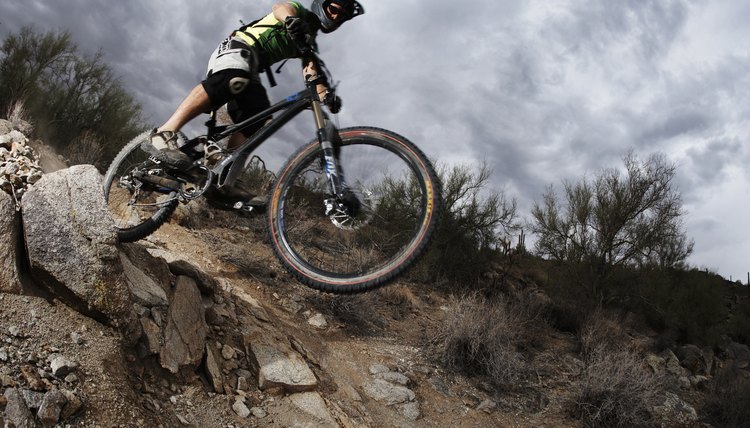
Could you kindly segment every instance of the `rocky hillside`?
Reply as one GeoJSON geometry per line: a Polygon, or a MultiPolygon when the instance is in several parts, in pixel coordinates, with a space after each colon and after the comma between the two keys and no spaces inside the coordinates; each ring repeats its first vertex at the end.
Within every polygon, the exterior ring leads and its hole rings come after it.
{"type": "MultiPolygon", "coordinates": [[[[337,297],[312,292],[294,283],[278,266],[265,242],[260,218],[213,210],[199,201],[180,207],[173,220],[147,239],[134,244],[118,245],[101,193],[100,175],[92,166],[77,166],[42,175],[24,135],[8,123],[0,120],[0,183],[7,182],[0,197],[0,426],[17,427],[58,426],[179,427],[302,426],[329,427],[440,426],[583,426],[566,405],[586,374],[578,339],[539,323],[533,345],[523,356],[535,374],[519,381],[519,387],[502,393],[482,379],[447,372],[434,356],[428,339],[444,324],[451,299],[424,286],[400,283],[362,296],[337,297]]],[[[687,347],[649,356],[643,368],[658,374],[671,390],[660,395],[652,411],[664,426],[698,426],[700,417],[694,408],[704,401],[704,392],[717,367],[729,362],[709,351],[687,347]]],[[[737,344],[731,363],[746,368],[750,358],[747,348],[737,344]]]]}

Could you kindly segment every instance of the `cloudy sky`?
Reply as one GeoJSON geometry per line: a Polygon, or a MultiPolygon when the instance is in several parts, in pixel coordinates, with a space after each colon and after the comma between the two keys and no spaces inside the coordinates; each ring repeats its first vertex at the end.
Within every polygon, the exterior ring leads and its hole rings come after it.
{"type": "MultiPolygon", "coordinates": [[[[750,37],[750,2],[739,0],[641,0],[635,1],[515,0],[478,0],[468,3],[444,0],[361,0],[367,13],[334,33],[318,38],[322,54],[335,76],[345,107],[338,119],[340,126],[367,125],[388,128],[408,137],[434,158],[446,164],[485,162],[493,169],[492,186],[519,200],[520,213],[526,217],[547,186],[595,174],[603,168],[622,167],[622,157],[631,149],[642,159],[655,152],[663,153],[678,166],[677,185],[684,201],[686,231],[696,244],[690,263],[745,282],[750,268],[750,232],[747,221],[750,210],[750,37]]],[[[1,0],[0,5],[0,38],[30,23],[38,29],[69,30],[83,52],[103,51],[104,57],[141,104],[153,124],[163,123],[189,89],[202,79],[208,57],[218,42],[243,20],[248,22],[267,13],[274,1],[126,0],[1,0]]],[[[290,147],[312,138],[310,119],[303,115],[275,140],[261,148],[274,169],[287,156],[290,147]]],[[[289,63],[277,77],[279,85],[269,92],[273,101],[301,88],[297,64],[289,63]]],[[[187,130],[198,131],[201,120],[187,130]]]]}

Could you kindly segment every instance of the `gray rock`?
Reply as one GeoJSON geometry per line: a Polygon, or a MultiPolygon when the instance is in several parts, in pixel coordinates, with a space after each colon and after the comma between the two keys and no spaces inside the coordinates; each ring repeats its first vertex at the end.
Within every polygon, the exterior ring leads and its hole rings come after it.
{"type": "Polygon", "coordinates": [[[236,350],[232,347],[226,344],[222,346],[221,353],[222,357],[226,360],[230,360],[234,359],[236,354],[236,350]]]}
{"type": "Polygon", "coordinates": [[[258,382],[261,390],[280,387],[289,392],[301,392],[314,390],[317,386],[317,379],[304,360],[295,352],[279,343],[270,344],[254,341],[250,345],[251,358],[258,369],[258,382]]]}
{"type": "Polygon", "coordinates": [[[680,364],[679,360],[675,354],[669,349],[663,351],[660,356],[664,359],[665,363],[665,369],[667,373],[677,378],[688,375],[687,370],[683,368],[680,364]]]}
{"type": "Polygon", "coordinates": [[[401,404],[414,401],[416,397],[415,393],[411,390],[405,387],[399,385],[395,385],[389,382],[379,379],[375,379],[374,381],[367,383],[364,387],[365,393],[371,398],[389,405],[401,404]]]}
{"type": "Polygon", "coordinates": [[[11,196],[0,190],[0,292],[11,293],[17,294],[21,292],[21,284],[19,274],[19,247],[20,223],[19,216],[15,208],[15,202],[11,196]]]}
{"type": "Polygon", "coordinates": [[[254,407],[250,409],[251,412],[254,417],[260,419],[265,418],[268,414],[265,410],[259,407],[254,407]]]}
{"type": "Polygon", "coordinates": [[[325,318],[322,314],[318,313],[308,319],[308,324],[314,327],[322,329],[327,327],[329,325],[328,324],[325,318]]]}
{"type": "Polygon", "coordinates": [[[163,346],[163,337],[162,332],[156,322],[149,318],[141,316],[140,321],[143,332],[143,337],[145,340],[146,349],[150,355],[158,354],[163,346]]]}
{"type": "Polygon", "coordinates": [[[706,373],[707,369],[706,362],[702,351],[699,347],[689,344],[678,348],[676,355],[677,355],[682,366],[688,369],[694,375],[702,375],[706,373]]]}
{"type": "Polygon", "coordinates": [[[112,220],[105,206],[99,173],[92,165],[80,165],[45,175],[22,199],[24,232],[32,276],[52,290],[63,296],[70,291],[88,307],[78,308],[84,312],[88,310],[105,315],[112,323],[126,329],[128,337],[137,327],[137,319],[128,317],[131,306],[129,294],[116,248],[117,240],[112,220]]]}
{"type": "Polygon", "coordinates": [[[693,426],[698,420],[698,416],[696,410],[691,406],[674,394],[667,391],[663,404],[653,408],[652,412],[657,420],[666,422],[666,426],[693,426]]]}
{"type": "Polygon", "coordinates": [[[239,416],[242,418],[247,418],[251,414],[250,409],[246,406],[244,402],[240,400],[236,400],[232,406],[233,411],[239,416]]]}
{"type": "Polygon", "coordinates": [[[207,274],[197,267],[194,263],[180,255],[161,249],[148,249],[147,251],[154,257],[162,259],[168,264],[169,269],[174,275],[187,276],[194,279],[199,288],[203,293],[210,294],[220,288],[219,281],[212,276],[207,274]]]}
{"type": "Polygon", "coordinates": [[[124,253],[120,253],[120,258],[128,287],[135,301],[148,307],[157,306],[168,306],[167,293],[152,278],[136,267],[124,253]]]}
{"type": "Polygon", "coordinates": [[[446,396],[452,396],[454,395],[450,390],[448,386],[441,378],[434,376],[428,379],[429,382],[433,387],[436,391],[446,396]]]}
{"type": "Polygon", "coordinates": [[[238,376],[237,381],[236,390],[239,391],[248,391],[249,387],[248,378],[243,376],[238,376]]]}
{"type": "Polygon", "coordinates": [[[305,392],[307,393],[292,394],[289,398],[294,405],[305,413],[315,418],[315,426],[322,427],[339,427],[338,423],[335,421],[320,394],[316,392],[305,392]]]}
{"type": "Polygon", "coordinates": [[[374,364],[369,367],[369,370],[370,374],[375,375],[377,374],[390,372],[390,370],[387,366],[380,364],[374,364]]]}
{"type": "Polygon", "coordinates": [[[483,401],[477,406],[477,410],[482,411],[483,411],[488,414],[490,414],[494,412],[497,407],[497,403],[491,400],[488,399],[483,401]]]}
{"type": "Polygon", "coordinates": [[[160,352],[160,364],[173,373],[177,373],[182,366],[191,366],[195,367],[201,362],[205,347],[205,339],[208,332],[208,328],[205,319],[201,296],[195,281],[189,277],[178,276],[167,317],[167,324],[164,334],[164,344],[160,352]]]}
{"type": "Polygon", "coordinates": [[[80,398],[72,392],[67,390],[60,390],[65,395],[66,399],[66,404],[63,408],[60,417],[61,420],[66,420],[70,418],[79,412],[83,408],[83,404],[80,398]]]}
{"type": "Polygon", "coordinates": [[[215,355],[210,346],[206,345],[205,356],[205,370],[208,378],[215,392],[220,393],[224,393],[224,384],[222,372],[215,355]]]}
{"type": "Polygon", "coordinates": [[[6,426],[9,426],[19,428],[32,428],[36,426],[34,419],[34,416],[28,408],[25,401],[22,396],[21,392],[18,389],[13,388],[5,390],[4,395],[7,401],[5,408],[5,412],[6,426]]]}
{"type": "Polygon", "coordinates": [[[60,390],[53,390],[46,393],[42,403],[36,415],[45,427],[50,427],[55,426],[58,422],[64,406],[67,404],[67,398],[60,390]]]}
{"type": "Polygon", "coordinates": [[[420,418],[421,414],[420,410],[419,403],[415,402],[410,402],[408,403],[400,404],[396,406],[398,413],[405,417],[407,419],[411,421],[415,421],[420,418]]]}
{"type": "Polygon", "coordinates": [[[410,380],[408,377],[400,373],[394,372],[387,372],[385,373],[380,373],[374,376],[378,379],[381,379],[390,383],[401,385],[405,386],[409,384],[410,380]]]}
{"type": "Polygon", "coordinates": [[[649,354],[646,358],[646,364],[650,367],[654,374],[660,375],[664,373],[666,369],[666,360],[659,356],[653,354],[649,354]]]}
{"type": "Polygon", "coordinates": [[[59,354],[50,357],[50,367],[54,376],[58,378],[62,378],[73,372],[78,366],[77,364],[71,361],[65,357],[59,354]]]}
{"type": "Polygon", "coordinates": [[[24,336],[21,330],[18,326],[13,325],[8,327],[8,333],[13,337],[19,338],[23,338],[24,336]]]}
{"type": "Polygon", "coordinates": [[[37,392],[25,389],[21,392],[27,407],[32,410],[36,410],[40,408],[44,399],[45,393],[37,392]]]}

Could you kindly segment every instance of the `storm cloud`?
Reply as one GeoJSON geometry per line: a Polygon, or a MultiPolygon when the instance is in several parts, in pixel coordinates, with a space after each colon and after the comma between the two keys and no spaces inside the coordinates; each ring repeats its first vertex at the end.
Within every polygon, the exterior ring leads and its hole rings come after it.
{"type": "MultiPolygon", "coordinates": [[[[492,185],[517,198],[523,216],[548,186],[621,165],[623,156],[631,150],[641,158],[660,151],[678,166],[677,183],[685,201],[687,234],[697,242],[690,262],[735,279],[744,278],[750,267],[750,232],[745,221],[750,207],[749,147],[750,105],[750,3],[701,0],[650,0],[630,2],[554,0],[508,1],[477,0],[469,5],[456,1],[362,0],[367,14],[318,39],[321,51],[339,84],[345,107],[337,119],[341,126],[368,125],[389,128],[412,139],[432,157],[445,164],[486,162],[493,170],[492,185]]],[[[228,0],[222,2],[130,0],[122,3],[99,0],[5,0],[0,5],[0,37],[30,24],[41,30],[69,30],[81,50],[92,53],[99,51],[138,100],[152,124],[162,124],[189,90],[203,78],[208,57],[218,42],[236,27],[268,13],[273,2],[228,0]]],[[[312,138],[310,118],[302,115],[262,150],[276,167],[293,147],[312,138]]],[[[268,91],[274,100],[300,89],[299,65],[290,62],[278,76],[279,86],[268,91]]],[[[202,121],[196,120],[187,130],[198,133],[202,121]]]]}

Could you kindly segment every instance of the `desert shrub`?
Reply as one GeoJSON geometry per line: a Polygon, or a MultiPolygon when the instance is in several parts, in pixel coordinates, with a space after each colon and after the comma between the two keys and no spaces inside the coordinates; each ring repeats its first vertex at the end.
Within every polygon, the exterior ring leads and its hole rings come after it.
{"type": "Polygon", "coordinates": [[[391,320],[400,320],[412,313],[420,306],[419,300],[407,286],[394,284],[371,292],[351,295],[332,295],[316,293],[307,297],[308,303],[322,314],[343,324],[349,332],[358,334],[369,335],[388,326],[391,320]]]}
{"type": "Polygon", "coordinates": [[[408,287],[401,285],[393,285],[388,287],[382,288],[375,292],[377,300],[384,304],[387,314],[396,319],[401,319],[411,313],[420,306],[418,298],[414,294],[408,287]]]}
{"type": "Polygon", "coordinates": [[[585,312],[581,311],[581,308],[574,304],[553,300],[552,304],[547,309],[545,313],[545,318],[550,325],[561,332],[570,333],[577,333],[583,324],[585,317],[585,312]]]}
{"type": "Polygon", "coordinates": [[[745,427],[750,419],[750,379],[745,372],[734,365],[730,365],[720,371],[714,378],[711,385],[706,405],[706,409],[715,423],[725,427],[745,427]]]}
{"type": "Polygon", "coordinates": [[[0,110],[0,114],[5,113],[5,118],[12,124],[15,129],[20,129],[22,133],[27,133],[34,125],[28,122],[29,119],[27,111],[25,106],[23,100],[18,100],[7,106],[7,113],[0,110]]]}
{"type": "Polygon", "coordinates": [[[85,132],[94,134],[106,157],[111,159],[126,142],[142,129],[141,107],[127,92],[109,66],[105,63],[101,52],[91,55],[83,54],[74,43],[69,32],[38,32],[27,26],[16,33],[7,35],[0,45],[0,112],[5,113],[21,102],[24,107],[25,120],[33,122],[36,135],[62,153],[78,137],[85,132]]]}
{"type": "Polygon", "coordinates": [[[644,271],[640,272],[638,286],[632,288],[637,299],[632,300],[631,309],[644,315],[651,326],[659,331],[669,332],[678,343],[691,343],[701,346],[714,346],[721,343],[721,337],[726,327],[724,322],[728,314],[724,304],[721,290],[722,284],[713,277],[699,271],[666,270],[644,271]]]}
{"type": "Polygon", "coordinates": [[[105,155],[104,145],[100,142],[95,134],[89,131],[84,131],[83,133],[74,138],[72,142],[65,148],[65,156],[68,160],[70,165],[89,164],[97,166],[100,170],[104,168],[104,153],[105,155]]]}
{"type": "Polygon", "coordinates": [[[612,350],[600,346],[586,358],[584,370],[580,378],[573,386],[574,393],[569,405],[570,413],[589,427],[628,427],[649,426],[651,422],[650,410],[656,402],[661,389],[659,381],[644,365],[641,357],[632,351],[622,350],[612,350]]]}
{"type": "Polygon", "coordinates": [[[750,299],[746,299],[745,301],[738,305],[735,309],[730,322],[728,335],[736,342],[750,345],[750,299]]]}
{"type": "Polygon", "coordinates": [[[577,183],[565,183],[562,198],[551,187],[543,196],[543,202],[534,206],[532,212],[534,220],[531,230],[537,234],[536,249],[538,255],[566,263],[575,269],[570,272],[570,276],[579,276],[578,280],[594,298],[608,298],[614,274],[624,267],[643,267],[647,266],[670,267],[681,266],[692,251],[693,243],[686,238],[682,228],[681,218],[683,213],[680,195],[673,185],[676,167],[668,163],[663,156],[655,155],[641,163],[632,153],[624,157],[625,175],[615,169],[604,170],[591,180],[584,178],[577,183]],[[581,264],[588,269],[576,269],[581,264]]]}
{"type": "Polygon", "coordinates": [[[306,300],[309,304],[328,318],[334,319],[342,324],[350,333],[362,335],[372,335],[379,329],[387,326],[388,322],[380,313],[385,305],[378,297],[378,291],[375,292],[347,295],[332,295],[316,293],[308,296],[306,300]]]}
{"type": "Polygon", "coordinates": [[[595,356],[602,348],[610,350],[621,350],[626,349],[628,344],[627,337],[620,324],[608,316],[604,309],[600,307],[590,313],[578,332],[578,337],[582,355],[585,361],[595,356]]]}
{"type": "Polygon", "coordinates": [[[499,390],[511,389],[517,381],[523,377],[527,369],[523,358],[517,348],[522,345],[523,333],[533,320],[525,309],[511,304],[507,300],[496,298],[491,301],[476,295],[461,298],[454,298],[448,307],[445,321],[434,335],[431,341],[435,354],[447,369],[473,376],[483,376],[499,390]]]}
{"type": "Polygon", "coordinates": [[[412,270],[411,275],[415,280],[432,283],[449,284],[452,288],[459,284],[467,288],[476,286],[487,272],[493,270],[493,266],[507,241],[508,234],[517,230],[516,201],[506,197],[505,193],[487,190],[491,171],[485,164],[474,170],[464,164],[450,168],[439,168],[438,173],[442,187],[444,209],[430,248],[420,263],[412,270]]]}

